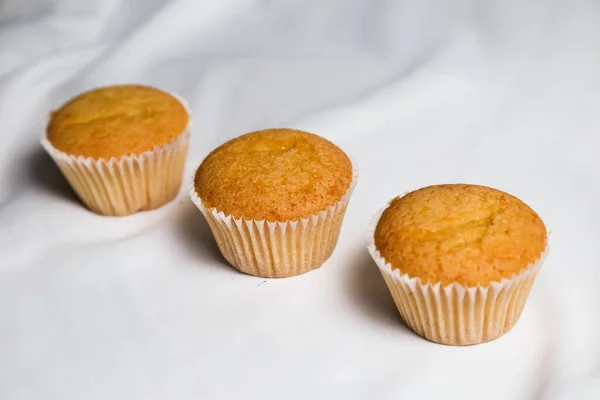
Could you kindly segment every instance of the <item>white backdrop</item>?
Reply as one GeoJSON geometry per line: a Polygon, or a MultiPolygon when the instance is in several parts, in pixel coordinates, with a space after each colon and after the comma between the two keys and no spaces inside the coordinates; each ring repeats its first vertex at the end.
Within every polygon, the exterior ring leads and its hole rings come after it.
{"type": "Polygon", "coordinates": [[[295,0],[134,1],[130,0],[3,0],[0,11],[0,399],[384,399],[443,398],[486,399],[600,399],[600,212],[600,160],[600,1],[365,0],[361,1],[295,0]],[[268,280],[242,275],[223,263],[203,218],[185,195],[160,210],[123,218],[100,217],[83,208],[38,143],[49,111],[77,93],[103,84],[145,82],[178,93],[190,101],[196,122],[187,166],[188,176],[209,151],[231,137],[266,127],[293,127],[312,131],[333,140],[358,160],[361,174],[335,253],[321,269],[296,278],[268,280]],[[544,218],[550,230],[550,252],[519,324],[507,336],[486,345],[464,348],[436,346],[412,334],[403,326],[378,270],[366,252],[364,233],[368,218],[396,194],[425,185],[449,182],[479,183],[503,189],[524,199],[544,218]]]}

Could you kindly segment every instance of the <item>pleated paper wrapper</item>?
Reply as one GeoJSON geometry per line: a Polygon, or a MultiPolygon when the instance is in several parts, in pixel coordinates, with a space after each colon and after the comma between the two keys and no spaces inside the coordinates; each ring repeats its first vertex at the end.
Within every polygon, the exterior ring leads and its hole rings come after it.
{"type": "Polygon", "coordinates": [[[520,272],[507,279],[491,283],[487,286],[468,287],[459,283],[444,286],[439,283],[434,284],[430,282],[423,284],[419,278],[409,276],[392,267],[381,255],[375,246],[374,236],[376,225],[387,206],[374,216],[370,223],[367,235],[369,252],[380,270],[403,320],[409,328],[419,335],[435,343],[458,346],[479,344],[493,340],[508,332],[516,323],[521,315],[534,281],[547,253],[547,249],[538,261],[529,265],[520,272]]]}
{"type": "Polygon", "coordinates": [[[273,222],[258,220],[237,219],[213,208],[206,208],[196,192],[193,180],[190,190],[190,198],[203,214],[210,227],[222,255],[234,267],[245,274],[268,278],[279,278],[299,275],[320,267],[331,255],[336,245],[347,206],[358,177],[358,171],[353,161],[353,179],[348,189],[342,198],[334,204],[315,214],[295,221],[273,222]]]}
{"type": "Polygon", "coordinates": [[[177,95],[176,97],[188,111],[189,121],[184,131],[170,143],[160,146],[155,146],[152,150],[137,154],[126,155],[108,160],[69,155],[55,148],[47,139],[46,134],[42,137],[41,144],[57,165],[83,203],[91,210],[102,215],[115,216],[129,215],[138,211],[155,209],[167,203],[176,197],[180,189],[189,142],[192,120],[187,103],[177,95]]]}

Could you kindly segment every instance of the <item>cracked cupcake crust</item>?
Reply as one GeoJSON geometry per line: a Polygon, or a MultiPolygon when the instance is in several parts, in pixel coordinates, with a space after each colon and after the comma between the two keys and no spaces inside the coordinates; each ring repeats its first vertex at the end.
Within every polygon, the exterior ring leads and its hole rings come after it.
{"type": "Polygon", "coordinates": [[[349,188],[352,181],[352,163],[346,154],[331,142],[314,134],[292,129],[268,129],[247,134],[229,141],[216,149],[206,157],[195,174],[195,190],[207,208],[213,208],[238,218],[273,221],[297,220],[319,212],[341,200],[349,188]]]}
{"type": "Polygon", "coordinates": [[[171,142],[184,132],[189,120],[187,111],[180,101],[166,92],[150,87],[139,85],[120,85],[101,88],[86,92],[74,98],[52,113],[47,129],[47,139],[57,149],[69,155],[107,159],[150,151],[156,146],[161,146],[171,142]]]}
{"type": "Polygon", "coordinates": [[[431,282],[445,285],[457,282],[468,286],[487,285],[491,282],[510,277],[538,260],[546,249],[547,233],[543,221],[532,209],[516,197],[495,189],[477,185],[453,184],[426,187],[394,199],[383,213],[375,230],[375,246],[384,259],[403,274],[419,278],[424,283],[431,282]]]}

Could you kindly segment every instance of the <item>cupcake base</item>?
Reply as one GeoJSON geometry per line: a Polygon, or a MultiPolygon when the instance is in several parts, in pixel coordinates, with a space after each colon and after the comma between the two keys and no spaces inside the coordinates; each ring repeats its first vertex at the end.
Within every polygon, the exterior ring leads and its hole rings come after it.
{"type": "Polygon", "coordinates": [[[193,182],[190,189],[190,198],[203,214],[210,227],[222,255],[236,269],[247,274],[267,278],[280,278],[300,275],[320,267],[331,255],[337,243],[347,205],[355,185],[358,173],[355,168],[352,182],[347,192],[338,202],[317,214],[295,221],[273,222],[262,220],[253,220],[237,219],[213,208],[207,209],[197,194],[193,182]]]}
{"type": "Polygon", "coordinates": [[[138,211],[158,208],[175,198],[180,189],[189,140],[189,130],[187,130],[170,143],[137,155],[128,155],[108,160],[77,157],[58,151],[46,138],[42,139],[42,145],[55,162],[83,203],[91,210],[99,214],[111,216],[123,216],[132,214],[138,211]]]}
{"type": "Polygon", "coordinates": [[[521,315],[535,279],[547,252],[543,254],[537,262],[526,267],[518,274],[486,286],[469,287],[456,283],[445,286],[440,284],[424,283],[418,278],[412,278],[396,269],[381,256],[374,243],[374,230],[384,209],[373,218],[368,235],[370,253],[381,272],[402,318],[408,327],[420,336],[435,343],[458,346],[473,345],[491,341],[508,332],[516,323],[521,315]]]}

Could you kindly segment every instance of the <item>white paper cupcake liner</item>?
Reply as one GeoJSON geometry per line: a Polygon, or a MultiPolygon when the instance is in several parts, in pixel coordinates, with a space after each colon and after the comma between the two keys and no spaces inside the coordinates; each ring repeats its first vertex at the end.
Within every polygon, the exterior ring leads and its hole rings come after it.
{"type": "Polygon", "coordinates": [[[186,101],[179,97],[175,96],[185,107],[189,117],[188,124],[182,133],[170,143],[160,146],[155,146],[152,150],[137,154],[124,155],[118,158],[101,159],[70,155],[55,148],[44,134],[40,143],[57,165],[79,197],[88,208],[97,213],[112,216],[121,216],[133,214],[137,211],[155,209],[172,200],[180,190],[192,123],[192,118],[186,101]]]}
{"type": "Polygon", "coordinates": [[[377,224],[387,205],[373,217],[370,223],[367,235],[369,251],[382,274],[401,316],[409,328],[419,335],[433,342],[449,345],[471,345],[491,341],[505,334],[516,324],[522,312],[535,279],[548,251],[543,252],[538,261],[529,265],[519,273],[498,282],[492,282],[487,286],[469,287],[456,282],[443,287],[439,282],[434,285],[430,282],[423,284],[419,278],[409,276],[392,267],[381,255],[375,246],[374,235],[377,224]]]}
{"type": "Polygon", "coordinates": [[[342,198],[334,204],[315,214],[295,221],[273,222],[258,220],[237,219],[213,208],[206,208],[196,192],[193,179],[189,192],[190,198],[203,214],[210,227],[222,255],[233,267],[246,274],[268,278],[278,278],[299,275],[320,267],[332,254],[337,242],[348,203],[357,181],[358,171],[353,160],[353,176],[351,184],[342,198]]]}

